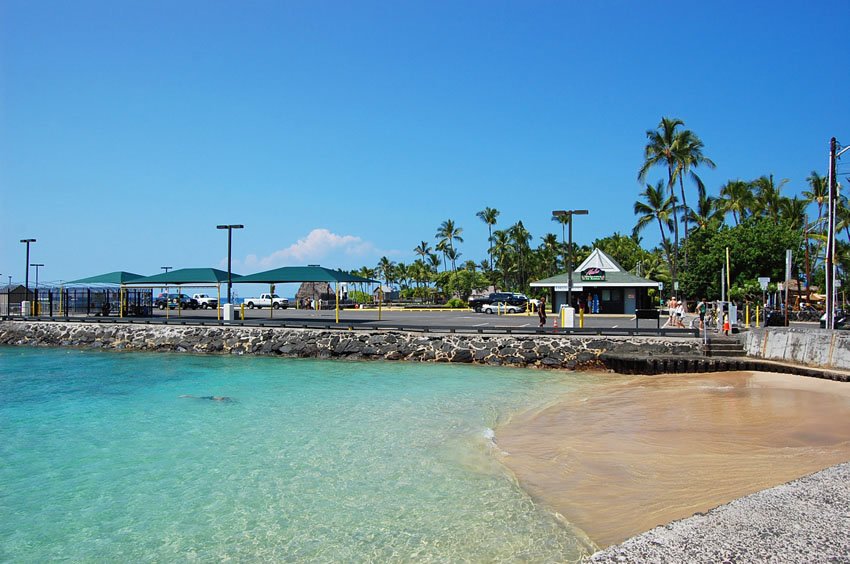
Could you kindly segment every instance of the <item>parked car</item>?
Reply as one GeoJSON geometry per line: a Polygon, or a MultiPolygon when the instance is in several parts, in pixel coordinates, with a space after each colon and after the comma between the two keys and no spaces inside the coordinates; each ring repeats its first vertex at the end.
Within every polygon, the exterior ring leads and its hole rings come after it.
{"type": "Polygon", "coordinates": [[[180,309],[197,309],[200,307],[198,301],[185,294],[169,293],[160,293],[154,300],[154,307],[164,310],[167,306],[170,309],[177,309],[179,304],[180,309]]]}
{"type": "Polygon", "coordinates": [[[524,307],[513,305],[503,302],[496,302],[494,303],[486,304],[481,307],[482,312],[487,314],[508,313],[519,313],[525,311],[524,307]]]}
{"type": "Polygon", "coordinates": [[[218,302],[217,298],[208,295],[203,293],[198,294],[194,294],[191,298],[197,301],[202,309],[214,309],[218,306],[218,302]]]}
{"type": "Polygon", "coordinates": [[[249,309],[268,307],[287,309],[289,306],[289,299],[280,297],[277,294],[263,293],[258,297],[244,298],[243,302],[249,309]]]}
{"type": "Polygon", "coordinates": [[[501,292],[490,293],[487,297],[471,297],[468,302],[470,308],[477,312],[481,312],[484,306],[488,304],[493,304],[499,302],[525,309],[529,301],[528,297],[521,293],[501,292]]]}

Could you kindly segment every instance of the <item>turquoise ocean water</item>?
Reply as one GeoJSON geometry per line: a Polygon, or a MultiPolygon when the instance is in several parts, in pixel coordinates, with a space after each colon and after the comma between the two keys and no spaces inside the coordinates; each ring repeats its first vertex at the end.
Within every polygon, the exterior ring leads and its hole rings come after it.
{"type": "Polygon", "coordinates": [[[203,561],[232,559],[236,561],[567,561],[589,550],[568,525],[530,499],[498,462],[489,432],[513,413],[541,405],[590,383],[592,376],[554,372],[444,365],[78,351],[62,349],[0,348],[0,561],[203,561]],[[185,396],[230,396],[232,403],[180,397],[185,396]]]}

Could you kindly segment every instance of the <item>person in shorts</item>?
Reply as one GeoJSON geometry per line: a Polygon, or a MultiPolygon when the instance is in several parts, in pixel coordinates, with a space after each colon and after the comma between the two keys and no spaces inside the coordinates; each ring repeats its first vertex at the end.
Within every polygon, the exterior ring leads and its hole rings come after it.
{"type": "Polygon", "coordinates": [[[546,322],[546,302],[545,296],[540,298],[537,305],[537,311],[539,319],[539,327],[545,326],[546,322]]]}

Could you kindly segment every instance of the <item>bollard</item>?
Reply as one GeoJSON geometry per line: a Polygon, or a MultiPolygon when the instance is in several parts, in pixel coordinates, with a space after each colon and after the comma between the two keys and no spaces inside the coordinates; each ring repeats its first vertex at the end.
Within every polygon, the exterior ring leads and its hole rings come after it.
{"type": "Polygon", "coordinates": [[[760,326],[759,319],[760,308],[758,305],[756,306],[755,317],[756,317],[755,326],[758,327],[760,326]]]}
{"type": "Polygon", "coordinates": [[[580,313],[579,319],[580,323],[578,327],[583,328],[584,313],[584,309],[582,308],[579,309],[580,313]]]}
{"type": "Polygon", "coordinates": [[[244,321],[245,317],[245,306],[244,301],[240,306],[240,312],[241,320],[244,321]]]}
{"type": "Polygon", "coordinates": [[[746,304],[745,313],[745,328],[749,329],[750,328],[749,305],[750,304],[746,304]]]}

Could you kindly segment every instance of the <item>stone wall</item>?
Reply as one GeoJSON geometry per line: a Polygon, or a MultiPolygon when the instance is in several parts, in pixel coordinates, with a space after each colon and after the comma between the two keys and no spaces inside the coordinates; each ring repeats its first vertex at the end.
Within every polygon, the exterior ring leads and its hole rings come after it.
{"type": "Polygon", "coordinates": [[[746,333],[745,349],[748,356],[769,360],[784,361],[811,366],[850,370],[850,332],[802,328],[775,328],[771,327],[752,330],[746,333]]]}
{"type": "Polygon", "coordinates": [[[578,367],[599,365],[599,356],[606,352],[647,355],[699,354],[700,340],[671,337],[647,337],[444,334],[392,331],[358,331],[228,326],[182,326],[60,322],[0,321],[0,345],[61,346],[139,351],[168,351],[202,353],[275,355],[290,357],[302,357],[450,362],[574,369],[578,367]]]}

